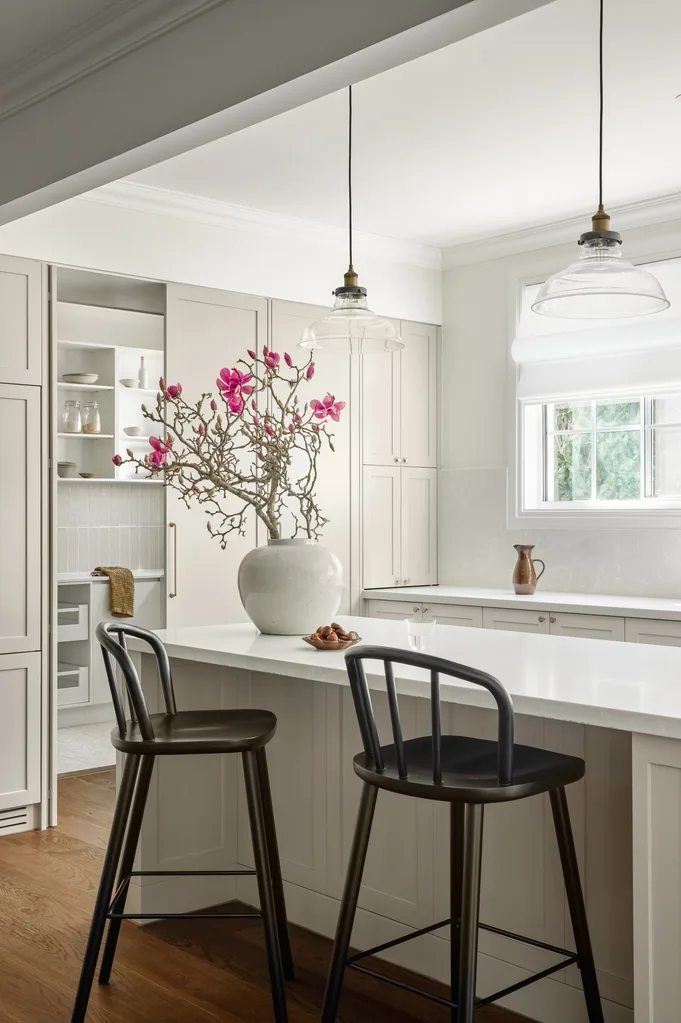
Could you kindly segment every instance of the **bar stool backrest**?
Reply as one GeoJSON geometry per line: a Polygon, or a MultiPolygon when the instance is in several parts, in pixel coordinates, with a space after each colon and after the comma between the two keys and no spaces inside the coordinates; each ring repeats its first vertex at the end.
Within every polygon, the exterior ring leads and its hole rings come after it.
{"type": "Polygon", "coordinates": [[[99,624],[96,629],[96,636],[101,648],[120,735],[123,739],[127,730],[125,711],[117,682],[114,661],[120,667],[125,684],[131,711],[131,718],[138,723],[142,740],[153,740],[155,736],[144,693],[133,661],[127,649],[126,637],[130,636],[148,643],[155,655],[167,714],[174,715],[177,711],[168,655],[162,641],[153,632],[131,624],[108,621],[99,624]]]}
{"type": "Polygon", "coordinates": [[[408,767],[400,717],[393,665],[397,663],[427,670],[430,674],[431,723],[432,739],[432,771],[434,784],[442,784],[442,745],[440,691],[440,675],[447,675],[485,688],[493,697],[496,703],[498,716],[498,781],[500,786],[511,785],[513,776],[514,717],[511,698],[500,682],[494,677],[480,670],[420,652],[396,648],[366,645],[361,645],[345,652],[345,659],[365,754],[378,772],[384,771],[385,767],[363,661],[378,660],[383,664],[397,767],[400,778],[408,779],[408,767]]]}

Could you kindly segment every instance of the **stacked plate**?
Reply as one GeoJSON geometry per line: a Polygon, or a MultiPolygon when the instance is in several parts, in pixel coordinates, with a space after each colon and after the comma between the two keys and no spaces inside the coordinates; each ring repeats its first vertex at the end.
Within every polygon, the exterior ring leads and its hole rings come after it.
{"type": "Polygon", "coordinates": [[[74,373],[64,373],[62,377],[63,382],[67,383],[85,385],[94,385],[98,380],[99,376],[97,373],[78,372],[74,373]]]}

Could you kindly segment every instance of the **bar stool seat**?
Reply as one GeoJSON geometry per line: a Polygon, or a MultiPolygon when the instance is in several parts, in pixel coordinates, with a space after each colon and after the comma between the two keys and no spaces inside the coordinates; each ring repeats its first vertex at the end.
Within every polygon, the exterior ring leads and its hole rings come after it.
{"type": "Polygon", "coordinates": [[[226,710],[211,710],[179,711],[174,714],[158,713],[149,715],[154,735],[153,739],[145,739],[138,722],[127,722],[126,734],[122,737],[117,726],[111,731],[111,742],[117,750],[127,753],[159,755],[233,753],[261,748],[268,743],[276,731],[277,719],[272,712],[254,709],[230,709],[226,710]]]}
{"type": "Polygon", "coordinates": [[[363,752],[356,755],[353,762],[355,772],[362,780],[379,788],[413,796],[450,802],[489,803],[510,801],[550,791],[580,780],[585,772],[584,761],[578,758],[542,749],[517,744],[513,745],[513,783],[500,786],[498,770],[499,760],[498,742],[455,735],[443,735],[441,739],[442,780],[436,783],[433,778],[433,743],[430,735],[404,741],[403,746],[409,774],[402,777],[397,760],[397,750],[394,744],[380,747],[384,770],[378,771],[372,757],[363,752]]]}

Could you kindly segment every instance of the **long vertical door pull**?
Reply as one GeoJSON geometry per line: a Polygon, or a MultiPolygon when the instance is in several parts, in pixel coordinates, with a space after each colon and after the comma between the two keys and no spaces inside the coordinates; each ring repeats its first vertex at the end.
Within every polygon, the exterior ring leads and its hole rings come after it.
{"type": "Polygon", "coordinates": [[[168,528],[174,530],[173,549],[173,591],[168,593],[168,598],[175,598],[177,595],[177,576],[178,566],[177,527],[175,522],[168,522],[168,528]]]}

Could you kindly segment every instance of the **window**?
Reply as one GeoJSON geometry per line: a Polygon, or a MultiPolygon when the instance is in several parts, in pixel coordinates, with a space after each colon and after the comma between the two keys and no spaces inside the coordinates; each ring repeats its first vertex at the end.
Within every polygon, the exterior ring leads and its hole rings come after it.
{"type": "Polygon", "coordinates": [[[567,400],[542,404],[529,403],[524,406],[524,456],[523,463],[525,508],[609,510],[633,508],[673,508],[681,506],[681,392],[673,395],[567,400]]]}

